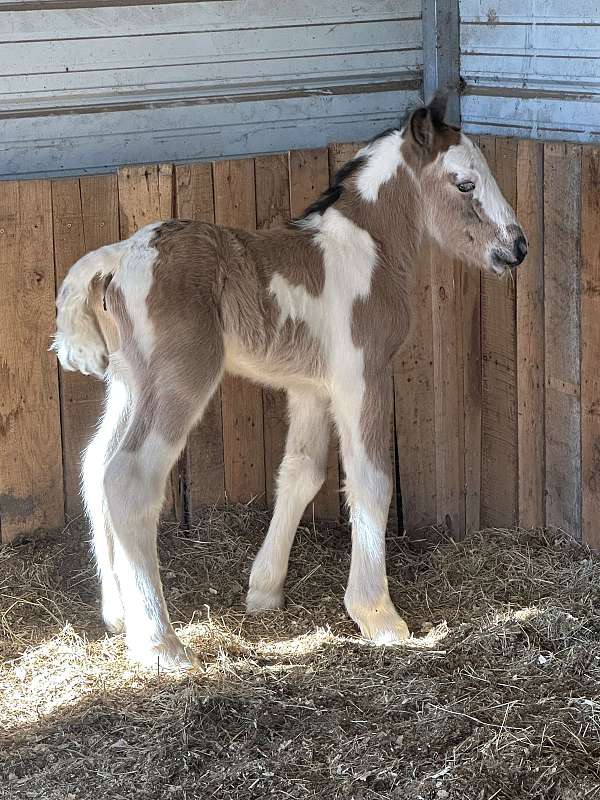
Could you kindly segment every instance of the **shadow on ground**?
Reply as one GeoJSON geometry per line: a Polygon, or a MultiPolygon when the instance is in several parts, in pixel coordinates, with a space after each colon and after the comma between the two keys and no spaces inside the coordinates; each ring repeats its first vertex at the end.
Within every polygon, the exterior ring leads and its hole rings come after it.
{"type": "Polygon", "coordinates": [[[301,529],[290,568],[287,609],[253,618],[243,615],[243,600],[251,561],[266,527],[267,514],[244,507],[205,510],[189,534],[168,526],[161,535],[161,557],[168,604],[184,639],[200,654],[202,667],[191,675],[175,677],[138,671],[126,660],[122,637],[107,637],[98,623],[96,585],[84,535],[76,525],[60,537],[0,549],[0,623],[2,627],[0,682],[0,797],[52,800],[142,798],[386,798],[556,798],[562,800],[600,796],[600,561],[575,543],[542,531],[486,531],[458,544],[447,539],[423,548],[395,535],[389,542],[390,587],[416,638],[407,647],[377,648],[361,640],[342,609],[343,590],[349,563],[349,538],[343,526],[312,526],[301,529]]]}

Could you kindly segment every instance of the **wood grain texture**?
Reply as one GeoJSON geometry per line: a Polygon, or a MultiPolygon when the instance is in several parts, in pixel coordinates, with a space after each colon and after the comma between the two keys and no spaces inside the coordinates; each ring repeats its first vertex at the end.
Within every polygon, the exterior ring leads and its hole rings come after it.
{"type": "Polygon", "coordinates": [[[327,148],[309,150],[297,150],[289,152],[290,194],[290,203],[291,215],[295,218],[301,216],[307,206],[315,200],[329,186],[329,154],[327,148]]]}
{"type": "MultiPolygon", "coordinates": [[[[255,160],[256,200],[257,229],[265,229],[281,226],[290,219],[290,193],[288,157],[285,153],[268,156],[259,156],[255,160]]],[[[285,391],[278,391],[264,387],[263,394],[266,496],[268,506],[273,506],[275,501],[277,475],[284,452],[288,426],[287,400],[285,391]]]]}
{"type": "Polygon", "coordinates": [[[437,518],[436,497],[436,463],[435,430],[432,287],[431,255],[428,248],[424,248],[416,267],[411,295],[411,326],[408,336],[394,360],[395,415],[398,467],[400,479],[403,525],[409,534],[417,533],[424,528],[435,523],[437,518]]]}
{"type": "MultiPolygon", "coordinates": [[[[126,166],[118,170],[118,190],[120,227],[121,239],[125,239],[146,225],[159,221],[164,221],[174,218],[174,193],[173,164],[160,164],[158,165],[126,166]]],[[[167,516],[173,516],[180,521],[184,521],[186,504],[185,489],[186,456],[184,451],[170,473],[163,512],[167,516]]]]}
{"type": "Polygon", "coordinates": [[[482,414],[481,368],[481,274],[462,264],[460,272],[460,283],[462,298],[462,308],[458,319],[462,324],[463,390],[463,416],[465,520],[465,532],[469,533],[480,530],[481,504],[482,414]]]}
{"type": "Polygon", "coordinates": [[[600,210],[600,147],[586,147],[583,151],[581,183],[581,435],[582,457],[582,540],[593,549],[600,549],[600,237],[599,232],[600,210]]]}
{"type": "MultiPolygon", "coordinates": [[[[482,276],[481,309],[482,353],[482,467],[481,490],[481,525],[486,526],[512,526],[516,524],[518,513],[518,467],[516,365],[516,306],[515,287],[510,274],[500,281],[496,276],[486,272],[482,276]]],[[[516,204],[516,141],[500,138],[481,137],[480,146],[506,199],[514,208],[516,204]]]]}
{"type": "MultiPolygon", "coordinates": [[[[462,329],[463,391],[463,415],[465,532],[469,533],[480,529],[481,491],[481,421],[482,415],[481,374],[481,270],[463,264],[457,275],[461,305],[459,319],[462,329]]],[[[474,142],[479,146],[479,137],[471,137],[474,142]]]]}
{"type": "MultiPolygon", "coordinates": [[[[290,195],[290,209],[292,217],[299,217],[310,203],[329,185],[329,154],[326,148],[321,149],[292,151],[289,155],[290,195]]],[[[340,512],[340,469],[337,436],[332,434],[328,452],[326,478],[323,486],[307,509],[305,516],[329,519],[337,519],[340,512]]]]}
{"type": "Polygon", "coordinates": [[[581,528],[581,407],[578,395],[580,386],[580,249],[579,245],[580,213],[581,146],[552,143],[544,145],[544,251],[545,271],[544,294],[545,316],[545,382],[546,486],[546,523],[578,536],[581,528]]]}
{"type": "MultiPolygon", "coordinates": [[[[188,513],[192,513],[204,504],[212,504],[222,502],[225,496],[225,486],[221,392],[220,386],[210,401],[200,422],[190,432],[183,457],[188,513]]],[[[180,219],[188,219],[214,223],[214,205],[212,171],[211,164],[176,165],[175,172],[175,215],[180,219]]]]}
{"type": "Polygon", "coordinates": [[[583,151],[581,170],[581,434],[582,486],[581,530],[583,542],[596,550],[600,548],[600,335],[600,237],[598,233],[598,222],[600,218],[600,148],[586,147],[583,151]]]}
{"type": "MultiPolygon", "coordinates": [[[[248,502],[254,498],[265,499],[265,456],[262,388],[235,376],[226,376],[222,384],[222,403],[225,485],[228,499],[235,502],[248,502]]],[[[250,230],[256,228],[256,208],[254,162],[253,158],[240,160],[214,162],[213,169],[215,208],[215,220],[218,224],[250,230]]]]}
{"type": "MultiPolygon", "coordinates": [[[[116,176],[105,175],[78,179],[52,181],[52,202],[55,272],[57,289],[76,260],[89,251],[118,240],[119,236],[117,183],[116,176]]],[[[105,383],[92,377],[59,369],[61,410],[65,504],[65,514],[71,518],[83,512],[80,490],[81,468],[81,456],[101,415],[105,383]]]]}
{"type": "Polygon", "coordinates": [[[337,171],[346,163],[353,158],[364,143],[360,142],[349,142],[347,143],[334,143],[329,145],[328,151],[330,179],[332,179],[337,171]]]}
{"type": "Polygon", "coordinates": [[[433,317],[433,353],[435,384],[435,445],[436,467],[436,497],[437,521],[446,525],[455,538],[462,538],[465,527],[464,479],[463,363],[460,282],[461,264],[456,264],[436,244],[431,245],[431,257],[433,317]]]}
{"type": "Polygon", "coordinates": [[[172,219],[174,210],[173,203],[173,167],[170,163],[161,165],[129,166],[121,168],[118,173],[118,186],[121,238],[125,239],[146,225],[161,220],[172,219]]]}
{"type": "Polygon", "coordinates": [[[0,295],[0,474],[0,529],[2,541],[7,542],[21,534],[39,528],[53,528],[64,524],[64,501],[58,377],[56,357],[48,351],[55,320],[55,282],[53,258],[51,188],[50,181],[0,182],[0,273],[2,277],[2,291],[0,295]]]}
{"type": "Polygon", "coordinates": [[[541,144],[522,140],[518,145],[517,170],[517,217],[528,238],[528,254],[526,260],[517,270],[517,295],[516,318],[517,348],[518,440],[518,458],[519,470],[518,491],[519,525],[526,528],[545,525],[545,495],[544,364],[544,241],[543,196],[543,148],[541,144]]]}

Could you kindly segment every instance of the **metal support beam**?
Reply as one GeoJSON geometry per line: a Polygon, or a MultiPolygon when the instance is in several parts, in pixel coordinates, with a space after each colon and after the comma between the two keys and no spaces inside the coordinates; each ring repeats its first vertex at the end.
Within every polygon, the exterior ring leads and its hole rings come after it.
{"type": "Polygon", "coordinates": [[[447,121],[456,124],[460,123],[460,46],[459,23],[459,0],[423,0],[422,8],[424,73],[424,99],[426,103],[430,101],[434,93],[438,90],[446,91],[448,95],[447,121]]]}

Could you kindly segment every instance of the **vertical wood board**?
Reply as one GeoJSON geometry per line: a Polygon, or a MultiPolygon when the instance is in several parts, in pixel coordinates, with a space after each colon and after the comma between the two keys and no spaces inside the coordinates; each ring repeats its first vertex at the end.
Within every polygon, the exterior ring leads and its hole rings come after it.
{"type": "MultiPolygon", "coordinates": [[[[225,483],[228,500],[236,502],[247,502],[254,498],[265,500],[265,466],[264,429],[262,389],[257,385],[234,376],[226,376],[222,384],[222,405],[225,483]]],[[[213,163],[213,173],[215,204],[215,222],[222,225],[252,230],[256,228],[256,208],[254,163],[252,159],[221,161],[213,163]]]]}
{"type": "MultiPolygon", "coordinates": [[[[482,278],[481,307],[482,350],[482,464],[481,487],[481,525],[486,526],[510,527],[516,524],[518,512],[518,485],[517,402],[516,373],[516,338],[515,334],[516,306],[514,276],[508,274],[501,279],[489,273],[483,273],[482,278]]],[[[481,137],[480,146],[506,199],[514,208],[516,204],[516,142],[509,139],[481,137]]]]}
{"type": "Polygon", "coordinates": [[[539,143],[524,141],[518,144],[517,172],[518,176],[517,197],[517,216],[528,240],[528,254],[525,261],[517,270],[517,315],[516,319],[517,347],[518,439],[519,487],[519,525],[523,527],[543,526],[545,522],[545,494],[544,365],[544,239],[543,216],[543,147],[539,143]]]}
{"type": "Polygon", "coordinates": [[[33,529],[58,527],[64,523],[64,501],[58,377],[56,356],[48,352],[55,321],[55,281],[53,257],[51,186],[49,181],[31,181],[19,183],[0,182],[0,273],[2,277],[2,291],[0,295],[0,469],[0,530],[3,543],[33,529]]]}
{"type": "MultiPolygon", "coordinates": [[[[467,533],[479,530],[480,526],[481,492],[481,421],[482,417],[481,372],[481,270],[465,263],[459,271],[460,292],[460,323],[462,327],[463,387],[463,421],[465,528],[467,533]]],[[[479,142],[478,137],[472,137],[478,146],[479,142]]]]}
{"type": "Polygon", "coordinates": [[[445,523],[454,537],[459,538],[464,534],[464,447],[462,326],[460,312],[461,306],[459,290],[460,264],[455,264],[449,256],[432,242],[431,249],[432,295],[433,309],[433,350],[435,385],[435,403],[436,505],[438,523],[445,523]]]}
{"type": "MultiPolygon", "coordinates": [[[[225,494],[225,487],[221,391],[220,386],[209,402],[200,422],[190,432],[184,455],[184,469],[188,508],[192,513],[203,504],[213,504],[223,501],[225,494]]],[[[212,171],[210,164],[176,165],[175,172],[175,204],[176,218],[214,223],[214,205],[212,171]]]]}
{"type": "MultiPolygon", "coordinates": [[[[52,181],[52,190],[55,270],[57,290],[74,262],[86,253],[99,247],[117,241],[119,237],[117,181],[115,174],[77,179],[52,181]]],[[[96,378],[76,372],[69,372],[59,369],[61,406],[65,500],[65,513],[71,518],[83,512],[80,489],[81,471],[81,456],[91,437],[101,415],[104,392],[104,383],[96,378]]]]}
{"type": "Polygon", "coordinates": [[[481,485],[481,430],[482,408],[481,385],[481,274],[467,265],[462,265],[459,278],[460,282],[461,308],[458,320],[462,326],[463,387],[463,429],[465,517],[465,531],[469,533],[480,529],[481,485]]]}
{"type": "Polygon", "coordinates": [[[414,280],[412,286],[411,325],[408,336],[396,356],[394,364],[395,416],[398,462],[404,528],[410,533],[416,533],[437,521],[434,376],[432,275],[430,248],[424,248],[415,267],[414,280]]]}
{"type": "Polygon", "coordinates": [[[553,143],[544,145],[544,249],[545,271],[544,295],[545,317],[545,428],[546,450],[546,523],[576,535],[581,531],[581,447],[580,364],[580,246],[580,198],[581,146],[553,143]]]}
{"type": "Polygon", "coordinates": [[[600,215],[600,148],[584,148],[582,161],[581,210],[581,434],[582,456],[582,538],[587,545],[596,549],[600,549],[600,233],[599,229],[600,215]]]}

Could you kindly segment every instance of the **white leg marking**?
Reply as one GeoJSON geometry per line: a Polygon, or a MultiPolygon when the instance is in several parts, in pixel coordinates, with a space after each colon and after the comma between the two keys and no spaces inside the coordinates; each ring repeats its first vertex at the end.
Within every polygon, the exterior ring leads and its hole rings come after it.
{"type": "Polygon", "coordinates": [[[158,662],[161,669],[179,669],[191,667],[195,661],[193,654],[179,641],[170,623],[160,581],[156,542],[156,529],[165,489],[166,477],[180,449],[169,445],[158,434],[150,433],[137,451],[129,452],[119,449],[108,463],[105,478],[105,488],[108,505],[115,532],[115,564],[124,609],[127,640],[132,657],[141,663],[156,668],[158,662]]]}
{"type": "MultiPolygon", "coordinates": [[[[363,635],[379,644],[386,644],[405,640],[409,634],[408,627],[395,609],[389,595],[385,561],[385,532],[392,492],[391,478],[373,464],[365,451],[360,425],[364,388],[362,369],[357,380],[353,372],[351,382],[342,380],[334,389],[333,398],[334,415],[339,428],[346,479],[346,489],[352,529],[352,555],[349,579],[345,599],[346,609],[353,620],[358,624],[363,635]]],[[[383,442],[387,441],[386,433],[389,429],[389,419],[380,420],[383,442]]],[[[362,352],[355,350],[354,354],[362,359],[362,352]]]]}
{"type": "Polygon", "coordinates": [[[123,630],[123,609],[119,590],[113,565],[113,531],[105,496],[103,479],[106,464],[125,426],[129,405],[129,393],[124,383],[117,379],[109,378],[107,385],[107,394],[104,414],[98,429],[84,454],[82,469],[82,488],[84,502],[91,527],[96,562],[101,584],[102,614],[106,626],[114,633],[123,630]]]}
{"type": "Polygon", "coordinates": [[[328,402],[310,393],[289,392],[290,424],[286,444],[286,451],[279,471],[276,504],[267,535],[252,567],[247,602],[248,611],[253,612],[282,607],[283,603],[283,588],[287,572],[290,552],[303,511],[324,482],[329,434],[328,402]]]}

